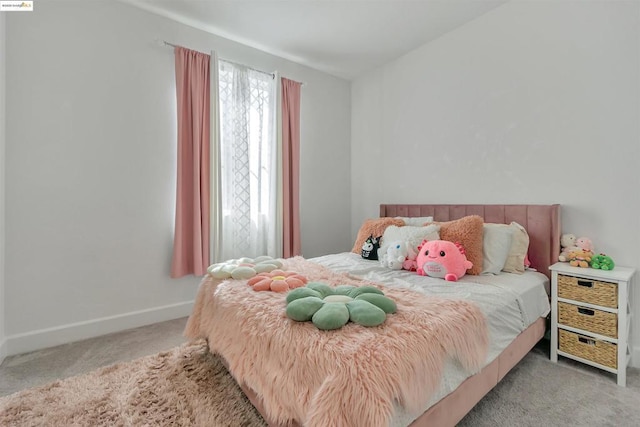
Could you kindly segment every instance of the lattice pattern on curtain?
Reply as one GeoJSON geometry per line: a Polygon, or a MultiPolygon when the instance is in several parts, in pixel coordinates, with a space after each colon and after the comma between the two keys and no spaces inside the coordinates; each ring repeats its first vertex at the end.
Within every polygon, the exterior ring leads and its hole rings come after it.
{"type": "Polygon", "coordinates": [[[224,61],[219,61],[220,141],[221,195],[221,252],[218,259],[227,259],[265,255],[277,256],[275,231],[277,191],[275,120],[275,83],[271,75],[224,61]]]}

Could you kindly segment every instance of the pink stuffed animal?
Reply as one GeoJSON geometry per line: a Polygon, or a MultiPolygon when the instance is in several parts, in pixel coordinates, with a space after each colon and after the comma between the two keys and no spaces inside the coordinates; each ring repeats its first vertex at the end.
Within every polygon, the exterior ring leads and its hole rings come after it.
{"type": "Polygon", "coordinates": [[[408,253],[402,267],[405,270],[412,271],[416,271],[417,269],[417,261],[416,261],[419,250],[419,246],[417,252],[416,249],[408,245],[407,244],[408,249],[408,253]]]}
{"type": "Polygon", "coordinates": [[[584,251],[593,252],[594,248],[592,242],[589,238],[585,237],[581,237],[577,239],[576,238],[575,244],[578,248],[584,251]]]}
{"type": "Polygon", "coordinates": [[[432,240],[434,241],[423,242],[416,260],[418,265],[417,274],[439,278],[443,278],[448,281],[456,281],[460,278],[465,275],[467,269],[471,268],[474,265],[466,258],[464,249],[460,244],[442,240],[432,240]]]}

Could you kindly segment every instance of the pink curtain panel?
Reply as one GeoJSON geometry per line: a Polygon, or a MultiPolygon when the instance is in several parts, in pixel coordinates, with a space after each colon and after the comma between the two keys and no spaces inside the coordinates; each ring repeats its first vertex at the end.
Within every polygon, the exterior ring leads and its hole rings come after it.
{"type": "Polygon", "coordinates": [[[180,47],[175,47],[175,66],[178,121],[177,189],[174,244],[171,271],[171,277],[176,278],[191,274],[201,276],[205,274],[209,263],[210,195],[210,55],[180,47]]]}
{"type": "Polygon", "coordinates": [[[299,182],[300,168],[299,164],[300,152],[300,105],[301,83],[282,78],[282,128],[283,150],[283,256],[286,258],[301,255],[299,201],[299,182]]]}

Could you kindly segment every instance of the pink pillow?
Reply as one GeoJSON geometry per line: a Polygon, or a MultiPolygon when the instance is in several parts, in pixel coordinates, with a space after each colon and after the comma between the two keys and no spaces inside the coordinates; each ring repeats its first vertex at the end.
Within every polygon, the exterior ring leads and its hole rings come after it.
{"type": "Polygon", "coordinates": [[[474,266],[467,270],[467,274],[474,275],[479,275],[483,269],[483,226],[484,222],[482,217],[477,215],[471,215],[456,220],[445,222],[433,222],[440,225],[440,239],[461,244],[465,250],[466,257],[474,266]]]}

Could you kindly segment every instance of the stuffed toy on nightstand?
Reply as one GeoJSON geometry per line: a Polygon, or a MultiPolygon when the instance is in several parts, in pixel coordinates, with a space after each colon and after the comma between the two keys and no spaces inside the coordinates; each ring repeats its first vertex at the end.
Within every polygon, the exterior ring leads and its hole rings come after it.
{"type": "Polygon", "coordinates": [[[592,239],[590,239],[586,237],[581,237],[576,239],[575,244],[578,248],[584,251],[591,252],[595,251],[594,250],[593,244],[591,240],[592,239]]]}
{"type": "Polygon", "coordinates": [[[576,236],[573,234],[563,234],[561,237],[561,251],[559,255],[558,260],[562,262],[568,262],[569,260],[567,259],[570,252],[576,250],[580,249],[576,244],[576,236]]]}
{"type": "Polygon", "coordinates": [[[580,249],[569,252],[568,257],[567,255],[567,260],[571,266],[577,267],[586,268],[590,267],[590,264],[593,256],[593,252],[580,249]]]}
{"type": "Polygon", "coordinates": [[[592,242],[589,238],[585,237],[580,237],[575,240],[575,244],[576,248],[568,252],[566,259],[571,266],[577,267],[586,268],[590,267],[591,262],[594,255],[592,242]]]}
{"type": "Polygon", "coordinates": [[[601,253],[592,257],[590,266],[595,269],[599,269],[607,271],[610,270],[614,270],[615,264],[612,258],[606,255],[601,253]]]}

